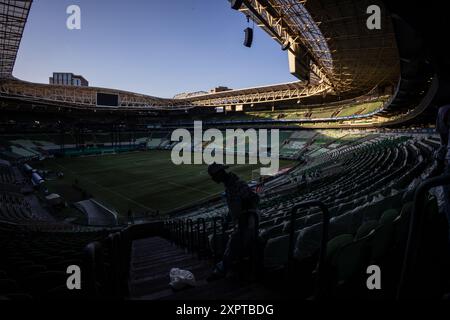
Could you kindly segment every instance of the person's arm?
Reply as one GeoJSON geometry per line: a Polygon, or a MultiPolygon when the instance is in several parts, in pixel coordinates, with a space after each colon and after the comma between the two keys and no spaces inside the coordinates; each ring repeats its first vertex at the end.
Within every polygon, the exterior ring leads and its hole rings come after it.
{"type": "Polygon", "coordinates": [[[436,129],[440,137],[440,146],[434,155],[435,160],[441,163],[444,163],[445,161],[446,156],[447,152],[449,139],[448,140],[449,131],[443,126],[442,126],[440,122],[445,120],[438,118],[436,126],[436,129]]]}
{"type": "Polygon", "coordinates": [[[436,130],[440,137],[440,147],[436,151],[433,156],[436,164],[435,167],[430,174],[431,177],[440,175],[444,171],[446,163],[446,158],[449,148],[448,144],[449,140],[449,136],[450,132],[445,128],[449,128],[448,124],[445,124],[446,119],[441,118],[443,113],[439,112],[436,122],[436,130]]]}
{"type": "Polygon", "coordinates": [[[441,145],[436,151],[434,154],[434,158],[439,165],[444,165],[445,163],[448,146],[446,145],[441,145]]]}
{"type": "Polygon", "coordinates": [[[432,171],[430,173],[429,177],[435,177],[441,175],[445,169],[446,163],[447,146],[443,146],[441,145],[436,151],[433,156],[435,161],[434,167],[432,171]]]}

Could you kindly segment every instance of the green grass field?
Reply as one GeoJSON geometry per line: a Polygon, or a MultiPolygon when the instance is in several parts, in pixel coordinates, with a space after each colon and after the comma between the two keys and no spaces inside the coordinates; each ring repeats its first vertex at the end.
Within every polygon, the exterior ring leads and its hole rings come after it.
{"type": "MultiPolygon", "coordinates": [[[[71,186],[78,179],[78,185],[94,197],[117,210],[123,216],[130,209],[137,214],[152,210],[158,210],[163,213],[212,197],[223,191],[223,186],[215,183],[209,179],[206,165],[174,165],[170,158],[170,151],[148,151],[123,154],[85,157],[54,159],[48,159],[41,163],[40,167],[49,170],[64,172],[64,178],[47,181],[47,186],[50,192],[58,193],[69,202],[74,202],[82,199],[82,194],[71,186]]],[[[245,180],[250,180],[252,176],[252,170],[259,168],[259,165],[234,165],[229,169],[245,180]]],[[[289,161],[280,161],[280,168],[295,165],[289,161]]]]}

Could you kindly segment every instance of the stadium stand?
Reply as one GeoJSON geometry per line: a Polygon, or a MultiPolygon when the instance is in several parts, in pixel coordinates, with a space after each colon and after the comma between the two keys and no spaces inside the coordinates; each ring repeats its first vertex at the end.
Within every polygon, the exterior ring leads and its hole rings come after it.
{"type": "MultiPolygon", "coordinates": [[[[107,237],[105,232],[35,232],[14,224],[0,223],[0,242],[2,259],[0,261],[0,296],[13,300],[28,300],[76,298],[88,297],[88,293],[84,290],[78,291],[68,291],[66,285],[67,276],[66,271],[68,265],[77,265],[85,267],[83,255],[84,247],[90,242],[107,237]]],[[[89,284],[83,279],[83,285],[89,284]]]]}
{"type": "Polygon", "coordinates": [[[365,103],[355,103],[348,105],[327,106],[323,107],[316,107],[312,110],[311,108],[302,110],[302,108],[284,110],[272,111],[249,112],[248,115],[256,118],[277,119],[295,119],[299,120],[304,119],[324,119],[340,117],[347,117],[357,115],[368,114],[382,108],[383,102],[387,98],[385,98],[378,102],[369,101],[365,103]]]}
{"type": "MultiPolygon", "coordinates": [[[[330,219],[324,271],[320,274],[321,279],[325,278],[320,291],[334,297],[355,297],[362,292],[361,282],[367,263],[377,263],[387,267],[388,275],[381,298],[391,298],[395,296],[402,264],[401,258],[405,248],[412,197],[411,193],[433,168],[433,152],[439,147],[438,138],[424,134],[356,133],[328,131],[285,131],[280,136],[281,145],[307,157],[307,162],[265,182],[261,189],[259,254],[251,258],[258,259],[258,281],[244,284],[236,280],[208,284],[204,280],[211,268],[211,262],[218,260],[223,252],[227,236],[231,231],[223,223],[227,209],[222,200],[200,204],[194,208],[175,213],[176,218],[164,222],[106,229],[79,226],[55,220],[37,204],[35,198],[22,194],[21,190],[28,183],[18,167],[3,160],[0,169],[0,214],[5,258],[1,266],[3,280],[0,286],[2,295],[10,299],[43,299],[57,296],[61,289],[62,267],[68,260],[84,265],[93,263],[92,272],[86,282],[87,291],[68,297],[77,298],[108,296],[150,299],[175,299],[191,295],[198,298],[228,296],[269,298],[280,293],[281,287],[290,287],[283,276],[295,270],[296,283],[303,289],[297,292],[299,297],[307,297],[315,293],[316,267],[323,237],[323,215],[318,208],[302,208],[293,216],[292,211],[297,204],[312,201],[320,201],[328,208],[330,219]],[[193,270],[198,278],[200,287],[175,294],[166,287],[167,266],[176,265],[193,270]],[[50,260],[51,253],[41,260],[39,247],[24,250],[19,257],[7,250],[9,237],[13,233],[24,239],[37,238],[45,244],[56,240],[55,251],[64,252],[50,260]],[[27,278],[19,271],[37,273],[31,283],[48,280],[49,285],[40,290],[27,287],[21,279],[27,278]],[[152,246],[169,253],[160,261],[158,250],[148,251],[152,246]],[[97,286],[93,286],[94,277],[100,279],[97,286]],[[211,291],[217,289],[216,295],[211,295],[211,291]]],[[[436,200],[429,198],[430,215],[437,213],[436,200]]],[[[167,139],[167,132],[150,135],[155,139],[167,139]]]]}
{"type": "MultiPolygon", "coordinates": [[[[314,292],[312,275],[316,265],[322,237],[322,213],[316,208],[305,208],[297,212],[293,221],[291,213],[296,204],[311,200],[320,201],[328,207],[330,215],[326,262],[327,295],[340,296],[343,292],[351,297],[357,297],[360,291],[349,290],[362,284],[354,279],[360,279],[366,261],[386,262],[391,281],[383,292],[385,298],[394,296],[401,265],[401,253],[405,246],[407,223],[411,207],[410,188],[426,177],[431,168],[430,155],[435,146],[429,138],[394,137],[376,136],[368,139],[364,142],[346,146],[320,159],[309,168],[302,168],[290,173],[291,176],[300,176],[304,173],[313,171],[321,173],[287,192],[264,197],[261,207],[261,228],[263,279],[270,283],[269,287],[275,283],[289,285],[280,276],[280,270],[297,270],[301,277],[301,290],[296,291],[298,295],[306,297],[314,292]],[[333,174],[327,174],[328,166],[339,162],[340,169],[333,174]],[[361,247],[370,248],[362,251],[361,247]]],[[[166,221],[166,237],[178,245],[201,255],[208,253],[217,259],[221,254],[228,230],[221,223],[226,210],[223,204],[213,204],[184,214],[182,218],[166,221]]],[[[147,279],[155,271],[184,257],[186,265],[204,275],[207,269],[204,263],[176,250],[160,262],[154,261],[152,266],[140,261],[152,258],[147,248],[154,246],[170,249],[170,242],[151,238],[132,242],[131,263],[141,266],[137,269],[132,268],[131,273],[133,288],[131,293],[133,297],[158,298],[173,298],[171,293],[160,284],[164,276],[151,280],[147,279]],[[136,270],[140,270],[136,279],[136,270]]],[[[197,290],[186,294],[202,297],[212,289],[211,285],[202,283],[206,286],[202,291],[197,290]]],[[[252,288],[244,286],[245,293],[266,292],[258,286],[252,288]]],[[[436,201],[429,200],[431,211],[437,211],[436,201]]],[[[223,296],[235,291],[229,288],[223,296]]]]}
{"type": "MultiPolygon", "coordinates": [[[[57,220],[44,208],[36,196],[27,189],[27,185],[30,183],[18,167],[2,159],[0,169],[0,298],[11,300],[30,300],[76,298],[88,298],[90,294],[88,289],[70,293],[66,289],[66,270],[69,265],[83,266],[84,270],[89,270],[89,265],[87,265],[84,250],[89,243],[96,240],[104,239],[115,229],[109,228],[86,227],[57,220]]],[[[83,278],[83,284],[87,289],[95,280],[83,278]]]]}
{"type": "MultiPolygon", "coordinates": [[[[0,1],[2,17],[0,43],[0,300],[93,299],[145,299],[149,300],[206,299],[277,299],[342,298],[363,299],[424,298],[441,299],[450,293],[448,227],[443,211],[441,186],[450,183],[450,176],[431,177],[437,166],[434,156],[442,141],[433,133],[437,106],[448,102],[448,61],[440,44],[431,42],[428,35],[441,33],[442,14],[420,27],[426,12],[436,6],[407,6],[413,11],[419,8],[417,17],[398,8],[394,1],[373,1],[383,8],[383,29],[368,31],[361,14],[367,10],[367,1],[309,1],[259,0],[240,3],[246,16],[284,46],[286,39],[296,39],[289,51],[290,62],[308,58],[306,75],[293,72],[301,81],[254,88],[177,95],[175,100],[104,88],[49,85],[24,81],[13,76],[14,65],[32,1],[0,1]],[[250,254],[236,263],[230,276],[215,282],[205,281],[215,264],[222,259],[227,241],[234,230],[227,221],[228,205],[221,194],[211,194],[195,184],[208,174],[196,171],[199,180],[181,185],[171,181],[171,171],[162,179],[151,177],[146,182],[171,201],[190,189],[202,195],[201,199],[161,215],[150,207],[135,220],[131,209],[125,214],[94,198],[84,185],[108,190],[124,207],[141,203],[114,191],[120,175],[130,187],[144,172],[130,173],[131,167],[147,160],[134,158],[141,150],[151,155],[172,149],[177,142],[171,140],[172,130],[182,128],[192,132],[194,121],[203,121],[204,129],[279,129],[280,158],[289,160],[291,165],[272,176],[253,178],[249,185],[260,196],[258,242],[254,243],[250,254]],[[85,168],[107,181],[106,186],[84,178],[84,174],[58,164],[58,160],[98,160],[105,154],[114,158],[125,152],[128,169],[99,173],[100,169],[85,168]],[[169,287],[169,270],[174,267],[190,270],[196,276],[197,286],[178,291],[169,287]],[[367,266],[379,266],[383,271],[381,290],[367,291],[367,266]],[[67,268],[78,265],[82,270],[82,290],[67,290],[67,268]],[[70,189],[80,210],[74,214],[77,207],[51,194],[45,184],[53,178],[55,191],[70,189]],[[99,93],[113,95],[117,104],[97,106],[99,93]],[[42,163],[51,158],[59,169],[47,170],[42,163]],[[163,184],[177,185],[178,192],[167,192],[163,184]],[[65,172],[72,175],[68,185],[62,184],[65,172]]],[[[248,150],[249,143],[240,132],[237,147],[226,149],[227,139],[199,143],[183,142],[188,149],[217,148],[233,154],[242,146],[248,150]]]]}

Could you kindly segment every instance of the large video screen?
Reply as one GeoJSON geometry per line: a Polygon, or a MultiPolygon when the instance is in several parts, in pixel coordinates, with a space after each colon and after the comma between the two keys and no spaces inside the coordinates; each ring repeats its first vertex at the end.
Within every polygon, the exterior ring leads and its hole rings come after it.
{"type": "Polygon", "coordinates": [[[303,81],[309,81],[311,69],[310,68],[310,63],[311,59],[306,49],[303,47],[298,51],[302,54],[294,54],[291,52],[289,52],[288,56],[290,72],[299,79],[303,81]]]}
{"type": "Polygon", "coordinates": [[[119,105],[119,98],[117,94],[111,94],[97,92],[97,105],[100,106],[105,106],[118,107],[119,105]]]}

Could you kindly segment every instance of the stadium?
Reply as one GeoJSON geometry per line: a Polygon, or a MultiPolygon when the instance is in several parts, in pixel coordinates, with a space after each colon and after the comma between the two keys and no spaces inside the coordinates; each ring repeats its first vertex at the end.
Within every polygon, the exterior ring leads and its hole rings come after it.
{"type": "Polygon", "coordinates": [[[71,73],[54,73],[48,85],[13,76],[29,17],[40,1],[0,0],[0,300],[36,301],[49,300],[168,300],[172,301],[213,300],[256,301],[326,299],[400,300],[407,299],[447,299],[450,289],[447,208],[450,179],[436,155],[447,147],[448,138],[437,132],[438,109],[449,103],[449,60],[443,47],[431,37],[445,30],[444,10],[437,5],[415,8],[391,1],[343,0],[222,0],[233,15],[248,21],[244,45],[251,51],[254,33],[261,32],[287,56],[289,72],[297,81],[238,89],[219,87],[211,91],[193,91],[166,98],[118,89],[90,86],[85,78],[71,73]],[[245,227],[231,223],[228,217],[233,210],[229,186],[214,182],[216,172],[239,177],[244,184],[235,197],[240,198],[246,192],[258,197],[257,206],[248,216],[258,215],[255,233],[234,262],[229,273],[217,276],[218,267],[230,254],[235,233],[245,227]],[[181,149],[195,160],[210,155],[218,163],[175,163],[173,157],[181,149]],[[276,160],[277,170],[267,173],[258,153],[262,147],[271,161],[276,160]],[[193,137],[189,141],[177,139],[176,131],[193,137]],[[236,161],[224,164],[224,158],[236,161]]]}

